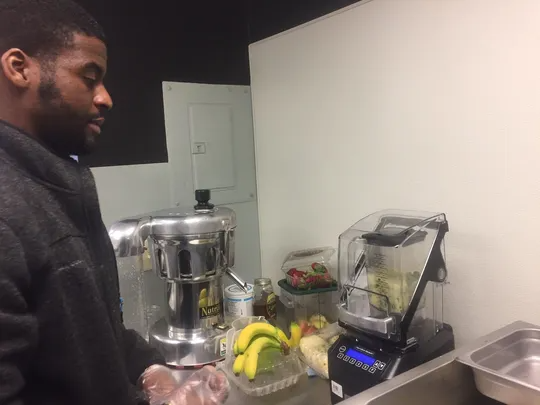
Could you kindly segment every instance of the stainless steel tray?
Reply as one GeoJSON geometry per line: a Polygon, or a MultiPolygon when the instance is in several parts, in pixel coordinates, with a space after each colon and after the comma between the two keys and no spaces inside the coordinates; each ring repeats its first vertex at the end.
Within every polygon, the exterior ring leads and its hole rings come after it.
{"type": "Polygon", "coordinates": [[[540,404],[540,329],[527,328],[515,331],[485,346],[458,357],[457,361],[472,367],[477,388],[484,395],[506,404],[517,405],[523,405],[540,404]]]}

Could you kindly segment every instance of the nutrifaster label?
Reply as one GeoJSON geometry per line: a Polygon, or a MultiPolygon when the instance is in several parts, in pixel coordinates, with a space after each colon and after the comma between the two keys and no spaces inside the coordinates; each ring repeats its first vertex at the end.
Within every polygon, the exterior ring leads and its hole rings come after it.
{"type": "Polygon", "coordinates": [[[222,305],[223,304],[220,303],[213,305],[199,308],[199,318],[201,319],[205,319],[217,316],[221,313],[222,307],[222,305]]]}

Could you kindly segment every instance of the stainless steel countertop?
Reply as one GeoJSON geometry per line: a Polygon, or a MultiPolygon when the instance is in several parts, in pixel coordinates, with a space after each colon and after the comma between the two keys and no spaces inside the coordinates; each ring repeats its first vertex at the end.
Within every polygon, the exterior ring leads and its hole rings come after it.
{"type": "MultiPolygon", "coordinates": [[[[443,385],[429,384],[423,386],[420,395],[416,392],[408,392],[402,389],[406,386],[416,388],[411,382],[420,381],[428,375],[442,369],[452,363],[461,364],[455,359],[470,351],[482,347],[520,328],[533,328],[538,326],[525,322],[517,321],[480,338],[466,344],[449,353],[393,378],[340,403],[340,405],[400,405],[434,403],[441,405],[458,403],[480,405],[479,400],[473,402],[467,401],[461,401],[455,402],[452,397],[458,397],[464,392],[458,392],[462,387],[453,384],[448,379],[443,385]],[[415,396],[422,397],[423,401],[419,401],[415,396]],[[439,398],[435,402],[433,398],[439,398]]],[[[467,378],[472,386],[473,382],[472,372],[469,368],[467,378]]],[[[485,396],[481,401],[486,401],[485,396]]],[[[468,368],[463,364],[461,367],[468,368]]]]}
{"type": "MultiPolygon", "coordinates": [[[[405,399],[400,394],[402,388],[413,380],[417,380],[456,361],[456,358],[470,350],[486,344],[507,334],[517,328],[535,327],[535,325],[518,321],[482,337],[432,361],[404,373],[344,401],[339,405],[405,405],[423,403],[432,403],[432,398],[439,398],[441,404],[453,404],[451,398],[459,388],[450,383],[442,387],[433,386],[438,392],[431,392],[430,386],[424,386],[422,396],[429,396],[427,402],[415,402],[414,396],[410,392],[405,399]],[[441,400],[446,397],[446,402],[441,400]],[[449,392],[441,392],[445,390],[449,392]]],[[[251,397],[246,395],[231,383],[231,393],[225,405],[331,405],[329,381],[317,377],[309,378],[305,374],[297,385],[292,387],[264,397],[251,397]]],[[[473,402],[461,401],[460,404],[481,404],[477,401],[473,402]]],[[[470,379],[469,385],[473,384],[471,372],[470,379]]],[[[484,403],[492,404],[491,400],[484,403]]]]}

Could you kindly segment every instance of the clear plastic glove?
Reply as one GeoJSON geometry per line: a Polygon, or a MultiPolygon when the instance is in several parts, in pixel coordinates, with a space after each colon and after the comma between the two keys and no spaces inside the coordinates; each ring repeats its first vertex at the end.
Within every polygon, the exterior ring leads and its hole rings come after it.
{"type": "Polygon", "coordinates": [[[230,389],[229,383],[225,375],[221,371],[216,371],[214,367],[207,366],[191,375],[186,381],[167,398],[163,402],[169,405],[221,405],[225,403],[228,397],[230,389]]]}
{"type": "Polygon", "coordinates": [[[174,391],[180,387],[180,383],[175,376],[172,370],[162,365],[154,365],[145,370],[145,371],[140,378],[139,383],[142,389],[149,399],[150,405],[160,405],[167,401],[166,400],[174,391]]]}

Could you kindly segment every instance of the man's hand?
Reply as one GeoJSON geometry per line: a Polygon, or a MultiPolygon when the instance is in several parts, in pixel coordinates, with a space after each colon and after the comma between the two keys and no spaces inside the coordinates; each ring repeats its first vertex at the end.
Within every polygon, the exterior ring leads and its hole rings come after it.
{"type": "Polygon", "coordinates": [[[140,384],[145,394],[149,397],[151,405],[164,403],[180,385],[173,372],[165,366],[157,365],[153,365],[144,372],[140,379],[140,384]]]}
{"type": "Polygon", "coordinates": [[[191,375],[185,382],[181,384],[170,369],[164,366],[155,365],[148,368],[141,377],[140,383],[144,391],[149,398],[150,405],[220,405],[224,404],[228,397],[230,389],[229,383],[226,377],[222,372],[216,371],[214,367],[207,366],[191,375]]]}
{"type": "Polygon", "coordinates": [[[222,372],[216,371],[213,367],[207,366],[193,374],[181,387],[174,391],[167,403],[169,405],[221,405],[225,403],[228,397],[230,389],[229,383],[226,377],[222,372]]]}

